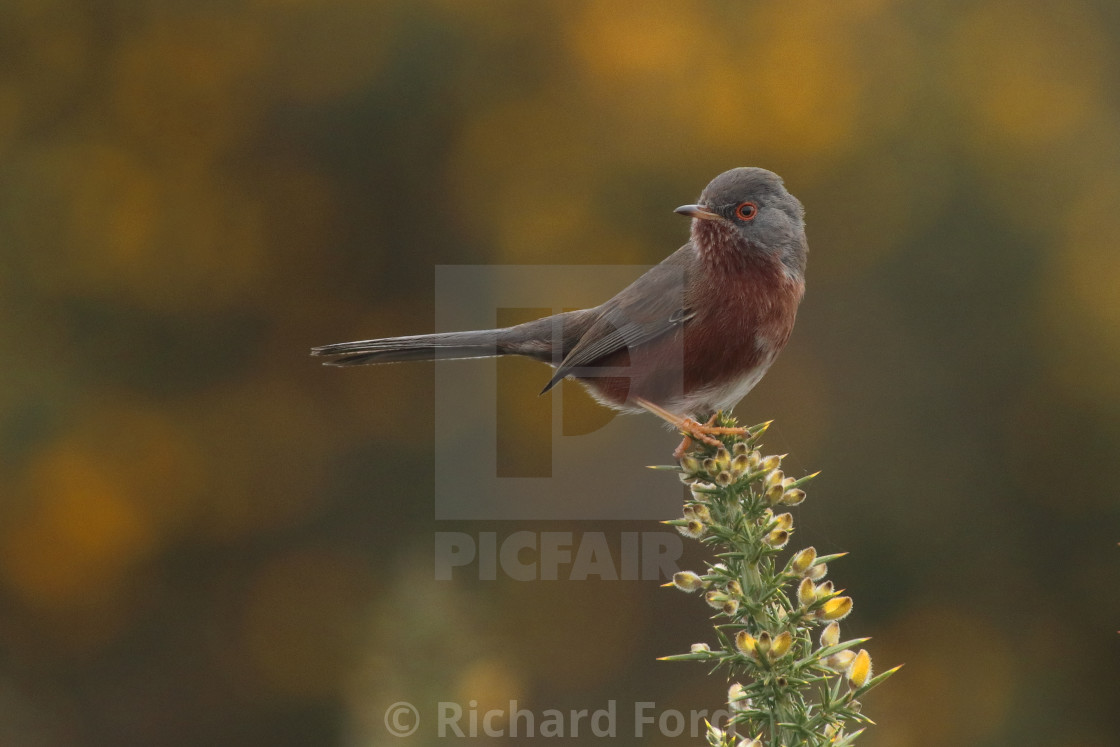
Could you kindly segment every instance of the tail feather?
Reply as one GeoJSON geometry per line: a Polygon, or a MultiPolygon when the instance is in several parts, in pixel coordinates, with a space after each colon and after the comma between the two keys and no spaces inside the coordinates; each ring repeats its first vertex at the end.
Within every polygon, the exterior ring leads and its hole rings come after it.
{"type": "Polygon", "coordinates": [[[409,336],[340,343],[311,348],[311,355],[332,358],[323,364],[334,366],[343,366],[440,359],[491,357],[504,354],[498,345],[498,330],[486,330],[409,336]]]}
{"type": "Polygon", "coordinates": [[[395,337],[333,344],[312,348],[311,355],[329,358],[324,365],[343,366],[424,360],[490,357],[513,354],[552,364],[567,355],[596,317],[595,310],[579,310],[544,318],[507,328],[395,337]]]}

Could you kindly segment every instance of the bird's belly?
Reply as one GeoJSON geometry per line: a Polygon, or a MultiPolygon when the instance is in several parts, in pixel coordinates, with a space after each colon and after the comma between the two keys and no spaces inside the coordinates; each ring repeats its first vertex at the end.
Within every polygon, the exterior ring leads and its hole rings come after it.
{"type": "Polygon", "coordinates": [[[749,365],[736,376],[730,377],[711,385],[686,392],[676,412],[704,415],[731,409],[756,386],[766,373],[776,357],[776,351],[760,356],[753,365],[749,365]]]}
{"type": "Polygon", "coordinates": [[[759,382],[775,359],[777,352],[765,340],[749,338],[733,341],[690,340],[686,343],[677,334],[645,347],[632,357],[625,351],[597,364],[612,367],[621,374],[595,377],[579,376],[579,380],[600,403],[621,411],[638,412],[643,411],[635,402],[636,397],[647,400],[676,413],[690,415],[706,415],[716,411],[730,409],[759,382]]]}

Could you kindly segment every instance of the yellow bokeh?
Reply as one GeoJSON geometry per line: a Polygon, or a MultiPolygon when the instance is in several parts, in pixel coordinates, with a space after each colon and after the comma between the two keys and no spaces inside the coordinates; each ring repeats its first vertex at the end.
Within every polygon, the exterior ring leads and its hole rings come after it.
{"type": "Polygon", "coordinates": [[[859,102],[867,72],[856,57],[860,15],[833,3],[812,3],[796,6],[743,6],[733,25],[716,6],[661,2],[644,5],[640,14],[623,4],[599,3],[581,5],[583,12],[571,18],[567,36],[577,57],[587,67],[587,81],[597,93],[595,103],[623,120],[620,145],[648,158],[654,145],[659,159],[673,159],[672,137],[693,144],[699,142],[722,151],[749,155],[764,152],[815,154],[834,159],[848,147],[860,114],[859,102]],[[660,143],[650,137],[655,132],[662,135],[660,143]]]}
{"type": "Polygon", "coordinates": [[[85,407],[62,437],[47,444],[27,467],[18,501],[7,507],[8,533],[3,546],[2,571],[7,583],[31,603],[59,610],[85,606],[111,598],[115,588],[127,582],[138,566],[186,527],[201,481],[199,456],[188,438],[162,413],[120,400],[110,400],[85,407]]]}
{"type": "Polygon", "coordinates": [[[121,583],[133,564],[150,552],[156,540],[151,520],[132,500],[118,476],[111,473],[90,454],[71,444],[60,444],[39,458],[30,470],[28,491],[32,504],[6,533],[0,565],[6,584],[32,605],[49,609],[65,609],[71,606],[84,606],[101,597],[111,596],[115,585],[121,583]]]}
{"type": "MultiPolygon", "coordinates": [[[[523,678],[509,663],[499,658],[483,658],[475,661],[458,674],[452,691],[458,703],[465,704],[476,701],[479,713],[484,713],[489,710],[500,710],[508,713],[510,701],[526,698],[527,692],[523,678]]],[[[506,719],[494,723],[495,728],[502,728],[506,719]]]]}
{"type": "Polygon", "coordinates": [[[1080,0],[1058,3],[993,2],[974,5],[957,19],[956,28],[943,57],[947,60],[945,86],[952,99],[964,103],[971,123],[980,129],[984,141],[1027,148],[1045,144],[1073,132],[1084,120],[1104,93],[1106,44],[1091,8],[1080,0]]]}
{"type": "Polygon", "coordinates": [[[154,14],[155,19],[127,38],[116,49],[111,68],[111,101],[118,131],[162,161],[192,164],[197,168],[234,146],[251,132],[260,113],[258,97],[247,95],[259,82],[265,42],[258,26],[232,16],[154,14]]]}
{"type": "Polygon", "coordinates": [[[774,5],[763,6],[746,20],[752,27],[766,31],[753,35],[749,41],[729,50],[736,63],[729,65],[722,56],[710,55],[711,65],[704,76],[709,82],[704,101],[714,108],[700,121],[709,128],[710,137],[720,143],[740,143],[746,148],[754,140],[780,152],[794,152],[804,157],[817,153],[835,159],[851,146],[860,110],[860,103],[865,72],[854,55],[858,41],[848,23],[847,7],[833,3],[813,3],[791,7],[774,5]]]}
{"type": "Polygon", "coordinates": [[[14,231],[30,281],[45,291],[98,299],[124,299],[145,308],[175,311],[205,307],[223,309],[266,280],[260,204],[253,197],[203,172],[182,173],[172,180],[121,143],[94,140],[30,152],[16,169],[13,177],[20,181],[21,208],[14,219],[14,231]]]}
{"type": "Polygon", "coordinates": [[[625,4],[585,2],[572,5],[566,28],[567,38],[578,58],[585,66],[592,79],[604,79],[628,85],[643,81],[675,87],[686,82],[697,72],[703,50],[696,42],[714,31],[716,20],[702,10],[691,12],[676,2],[658,0],[643,4],[640,12],[625,4]]]}

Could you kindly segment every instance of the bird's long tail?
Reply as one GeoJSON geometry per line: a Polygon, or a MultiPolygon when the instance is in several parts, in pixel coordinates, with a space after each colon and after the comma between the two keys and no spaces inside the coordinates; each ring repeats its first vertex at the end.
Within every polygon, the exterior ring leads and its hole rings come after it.
{"type": "Polygon", "coordinates": [[[594,310],[578,310],[551,316],[506,328],[418,335],[340,343],[312,348],[311,355],[330,358],[325,365],[343,366],[423,360],[477,358],[515,354],[550,363],[564,357],[596,317],[594,310]]]}
{"type": "Polygon", "coordinates": [[[333,344],[312,348],[311,355],[330,358],[324,365],[343,366],[425,360],[490,357],[509,353],[499,343],[499,334],[504,330],[483,330],[395,337],[333,344]]]}

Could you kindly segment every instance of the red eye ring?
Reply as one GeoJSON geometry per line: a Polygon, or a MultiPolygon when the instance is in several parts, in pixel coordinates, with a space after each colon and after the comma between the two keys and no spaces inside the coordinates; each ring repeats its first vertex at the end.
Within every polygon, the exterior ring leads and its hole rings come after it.
{"type": "Polygon", "coordinates": [[[749,221],[754,219],[757,215],[758,209],[756,204],[748,201],[738,205],[735,211],[735,214],[737,218],[743,221],[749,221]]]}

